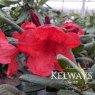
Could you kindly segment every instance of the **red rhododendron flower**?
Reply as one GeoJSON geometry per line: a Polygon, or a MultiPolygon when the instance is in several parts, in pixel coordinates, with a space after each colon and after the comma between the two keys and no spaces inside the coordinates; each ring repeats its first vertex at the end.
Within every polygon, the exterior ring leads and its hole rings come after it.
{"type": "Polygon", "coordinates": [[[8,64],[8,67],[7,76],[11,76],[11,75],[15,74],[18,69],[18,64],[16,60],[16,57],[18,53],[18,49],[14,46],[10,44],[9,44],[7,39],[1,29],[0,31],[0,64],[8,64]]]}
{"type": "Polygon", "coordinates": [[[70,22],[66,22],[62,25],[62,29],[63,28],[67,29],[67,32],[71,32],[75,33],[79,35],[84,35],[84,32],[82,28],[78,25],[71,21],[70,22]]]}
{"type": "Polygon", "coordinates": [[[62,70],[62,69],[58,63],[57,56],[59,54],[61,54],[67,57],[71,60],[73,61],[73,59],[72,54],[68,51],[72,48],[74,48],[80,45],[80,40],[77,34],[73,33],[66,33],[62,31],[59,27],[57,27],[50,25],[44,25],[46,26],[41,26],[36,28],[31,31],[25,30],[26,31],[22,34],[21,35],[18,41],[17,47],[18,45],[19,50],[29,55],[29,57],[27,61],[27,64],[26,64],[28,68],[32,71],[32,73],[42,76],[49,76],[53,70],[63,71],[62,70]]]}
{"type": "Polygon", "coordinates": [[[33,22],[36,26],[40,26],[41,24],[37,15],[34,10],[31,9],[30,12],[30,16],[33,22]]]}
{"type": "Polygon", "coordinates": [[[50,24],[50,22],[51,18],[49,16],[45,16],[45,24],[50,24]]]}

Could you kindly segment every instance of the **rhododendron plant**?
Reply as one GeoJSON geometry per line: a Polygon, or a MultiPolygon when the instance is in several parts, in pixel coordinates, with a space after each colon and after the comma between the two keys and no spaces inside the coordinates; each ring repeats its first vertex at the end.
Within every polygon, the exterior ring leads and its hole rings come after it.
{"type": "Polygon", "coordinates": [[[84,35],[84,31],[83,30],[80,26],[75,23],[71,21],[68,21],[66,22],[61,26],[64,30],[65,28],[67,32],[71,32],[75,33],[79,35],[84,35]]]}
{"type": "Polygon", "coordinates": [[[74,48],[80,45],[80,40],[77,34],[73,33],[66,33],[60,28],[56,26],[50,25],[45,25],[43,26],[37,27],[31,30],[27,30],[27,29],[21,34],[18,40],[18,44],[17,45],[18,49],[24,53],[29,55],[29,57],[27,61],[27,64],[26,64],[28,68],[32,71],[32,73],[42,76],[49,76],[53,70],[63,71],[62,70],[62,69],[58,63],[57,56],[59,54],[61,54],[67,57],[71,60],[74,61],[72,54],[70,53],[70,49],[74,48]]]}
{"type": "MultiPolygon", "coordinates": [[[[14,85],[21,88],[20,90],[24,91],[26,95],[33,95],[31,94],[39,95],[43,92],[43,95],[78,95],[95,95],[95,26],[95,13],[91,14],[91,15],[87,12],[86,11],[86,15],[83,16],[79,13],[75,13],[71,12],[67,14],[68,13],[61,10],[56,10],[51,6],[50,5],[49,0],[1,0],[0,5],[1,10],[0,13],[0,28],[3,30],[0,30],[0,84],[9,84],[14,85]],[[6,6],[10,9],[6,12],[6,6]],[[8,77],[5,76],[5,72],[7,72],[6,74],[8,77]]],[[[5,85],[0,87],[0,95],[10,94],[14,93],[14,95],[19,93],[9,87],[5,85]]],[[[84,0],[82,1],[86,1],[88,0],[84,0]]],[[[18,94],[21,95],[21,93],[18,94]]]]}
{"type": "Polygon", "coordinates": [[[14,46],[8,43],[8,41],[2,30],[0,30],[0,64],[8,64],[8,67],[7,76],[11,76],[16,73],[16,72],[18,69],[18,64],[16,60],[16,57],[19,52],[17,48],[14,46]]]}

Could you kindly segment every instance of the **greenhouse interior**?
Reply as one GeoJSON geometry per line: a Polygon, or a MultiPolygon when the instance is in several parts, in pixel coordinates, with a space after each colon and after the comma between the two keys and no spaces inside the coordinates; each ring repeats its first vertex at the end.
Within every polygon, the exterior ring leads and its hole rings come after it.
{"type": "Polygon", "coordinates": [[[95,0],[0,0],[0,95],[95,95],[95,0]]]}

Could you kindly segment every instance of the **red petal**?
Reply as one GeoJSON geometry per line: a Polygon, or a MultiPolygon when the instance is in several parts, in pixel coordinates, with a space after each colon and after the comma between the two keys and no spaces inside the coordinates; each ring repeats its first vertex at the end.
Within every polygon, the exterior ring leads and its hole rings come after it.
{"type": "Polygon", "coordinates": [[[78,35],[74,33],[67,33],[67,37],[68,36],[64,43],[65,43],[65,44],[67,47],[69,49],[77,47],[81,44],[80,39],[78,35]]]}
{"type": "Polygon", "coordinates": [[[74,62],[74,59],[72,53],[71,54],[69,50],[64,52],[64,56],[68,58],[69,59],[74,62]]]}
{"type": "Polygon", "coordinates": [[[19,67],[19,66],[16,60],[16,55],[15,58],[14,58],[10,61],[12,62],[8,64],[8,67],[7,76],[12,76],[13,75],[18,71],[19,67]]]}
{"type": "Polygon", "coordinates": [[[35,32],[33,31],[28,31],[30,30],[26,31],[23,33],[18,41],[17,47],[18,45],[19,50],[30,55],[32,53],[34,53],[35,55],[36,51],[37,50],[38,50],[42,48],[41,45],[42,47],[41,43],[42,44],[41,42],[43,42],[39,40],[36,36],[35,32]],[[27,34],[27,32],[28,32],[28,33],[27,34]],[[40,46],[40,47],[39,48],[39,46],[40,46]]]}
{"type": "Polygon", "coordinates": [[[69,59],[74,62],[73,56],[71,52],[70,54],[68,47],[64,44],[60,44],[56,46],[56,52],[57,56],[59,54],[61,54],[69,59]]]}
{"type": "Polygon", "coordinates": [[[44,52],[45,53],[42,52],[40,53],[36,56],[35,55],[31,57],[30,56],[27,62],[27,65],[29,69],[30,69],[33,74],[36,74],[42,76],[50,76],[53,70],[57,69],[58,70],[62,71],[62,70],[58,64],[59,63],[55,63],[56,61],[56,59],[50,54],[48,54],[44,52]]]}
{"type": "MultiPolygon", "coordinates": [[[[31,32],[33,28],[34,30],[36,28],[35,24],[34,24],[31,22],[26,22],[22,24],[21,27],[22,28],[25,30],[31,30],[31,32]]],[[[12,36],[14,38],[19,39],[21,35],[19,32],[15,32],[12,36]]],[[[27,31],[27,32],[28,32],[29,31],[27,31]]]]}
{"type": "Polygon", "coordinates": [[[45,25],[40,27],[39,27],[35,29],[36,34],[39,39],[42,40],[48,40],[46,39],[57,42],[58,43],[63,43],[67,36],[66,33],[65,33],[58,27],[51,25],[45,25]]]}
{"type": "Polygon", "coordinates": [[[0,35],[2,37],[0,38],[0,64],[8,64],[8,75],[11,75],[14,74],[17,70],[18,67],[17,65],[15,65],[17,63],[15,62],[16,61],[16,56],[18,54],[18,49],[14,46],[8,43],[8,41],[6,40],[6,38],[3,32],[0,32],[0,34],[2,34],[0,35]],[[10,72],[12,72],[10,73],[10,72]],[[2,36],[1,35],[2,35],[2,36]]]}
{"type": "Polygon", "coordinates": [[[49,25],[47,26],[42,26],[37,28],[32,31],[28,31],[30,30],[24,32],[21,36],[19,40],[17,45],[20,50],[21,51],[30,55],[32,53],[36,52],[36,50],[41,50],[43,46],[44,42],[42,41],[46,41],[44,40],[49,41],[50,40],[55,42],[58,43],[64,43],[65,38],[66,40],[67,34],[65,33],[61,30],[60,29],[60,28],[53,26],[49,25]]]}
{"type": "Polygon", "coordinates": [[[8,41],[4,34],[2,30],[0,30],[0,41],[4,40],[3,41],[3,42],[7,42],[8,41]]]}
{"type": "Polygon", "coordinates": [[[31,22],[26,22],[22,24],[21,27],[22,28],[25,30],[30,29],[35,29],[36,28],[35,24],[34,24],[31,22]]]}
{"type": "Polygon", "coordinates": [[[14,55],[16,48],[10,44],[6,43],[3,43],[3,41],[0,47],[0,63],[10,63],[11,61],[11,57],[14,55]]]}
{"type": "Polygon", "coordinates": [[[10,44],[2,44],[0,48],[0,63],[3,64],[8,64],[8,74],[7,72],[8,76],[10,76],[16,72],[18,67],[18,65],[16,61],[16,57],[18,53],[18,49],[12,45],[10,44]]]}
{"type": "Polygon", "coordinates": [[[19,32],[15,32],[12,36],[14,38],[19,39],[21,35],[19,32]]]}

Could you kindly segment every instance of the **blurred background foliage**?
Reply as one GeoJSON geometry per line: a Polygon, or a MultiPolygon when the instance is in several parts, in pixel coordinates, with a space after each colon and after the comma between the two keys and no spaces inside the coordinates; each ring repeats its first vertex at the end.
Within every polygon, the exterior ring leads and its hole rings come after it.
{"type": "MultiPolygon", "coordinates": [[[[67,20],[71,20],[78,24],[79,25],[84,29],[86,35],[80,36],[82,44],[79,47],[72,50],[75,56],[76,60],[83,68],[87,69],[91,67],[90,71],[94,72],[93,73],[93,79],[91,83],[89,83],[90,87],[94,89],[92,90],[95,90],[95,55],[95,13],[92,12],[92,14],[87,13],[87,15],[86,16],[82,16],[78,13],[74,13],[74,12],[67,14],[63,11],[61,11],[55,10],[45,3],[49,0],[0,0],[0,28],[5,32],[6,36],[11,37],[12,34],[16,31],[21,31],[20,27],[19,27],[22,23],[26,21],[31,21],[32,23],[32,20],[30,16],[30,9],[35,10],[36,14],[37,14],[42,25],[45,23],[45,16],[49,16],[51,18],[50,22],[55,25],[60,26],[67,20]],[[45,8],[43,5],[44,3],[46,6],[45,8]]],[[[41,83],[45,86],[46,85],[45,83],[46,79],[39,77],[35,77],[38,79],[40,79],[40,81],[34,80],[35,76],[28,76],[30,77],[30,81],[29,78],[27,81],[34,83],[36,82],[34,81],[41,83]]],[[[57,83],[56,81],[54,82],[47,80],[50,84],[52,83],[53,85],[49,85],[48,83],[46,84],[52,87],[55,84],[55,86],[60,85],[59,88],[61,89],[66,88],[64,87],[68,85],[63,83],[64,84],[56,84],[57,83]]],[[[60,64],[65,63],[63,67],[68,67],[65,61],[59,60],[60,64]]],[[[23,57],[22,55],[24,54],[22,54],[18,56],[18,61],[21,58],[25,58],[25,54],[23,57]]],[[[63,91],[59,91],[58,95],[64,95],[61,93],[66,93],[63,91]]],[[[66,92],[67,94],[65,95],[71,95],[71,93],[73,92],[66,92]]],[[[94,95],[95,93],[93,94],[89,93],[91,94],[82,94],[85,95],[94,95]]],[[[68,71],[68,68],[65,68],[63,69],[68,71]]],[[[20,65],[22,62],[19,61],[20,65]]],[[[84,85],[87,87],[88,87],[88,85],[84,85]]],[[[82,90],[84,86],[80,89],[82,90]]],[[[78,95],[76,94],[72,94],[73,95],[78,95]]],[[[26,89],[28,88],[26,87],[25,87],[26,89]]],[[[26,78],[25,81],[27,78],[26,76],[26,78]]],[[[85,89],[84,92],[86,89],[85,87],[85,89]]],[[[85,91],[84,93],[86,93],[85,91]]],[[[70,69],[69,70],[70,72],[70,69]]],[[[25,76],[24,77],[25,79],[25,76]]],[[[22,78],[23,80],[23,77],[22,78]]],[[[32,88],[33,90],[33,87],[32,88]]]]}

